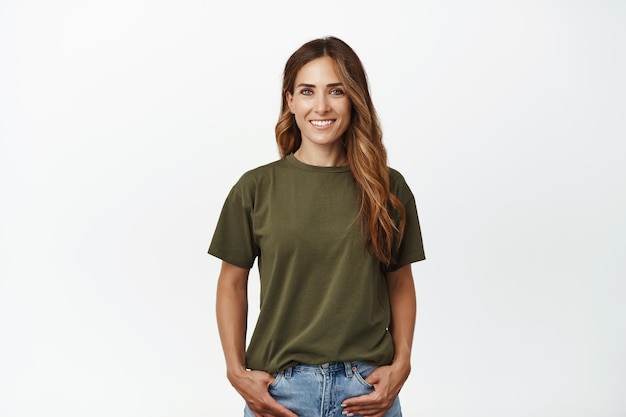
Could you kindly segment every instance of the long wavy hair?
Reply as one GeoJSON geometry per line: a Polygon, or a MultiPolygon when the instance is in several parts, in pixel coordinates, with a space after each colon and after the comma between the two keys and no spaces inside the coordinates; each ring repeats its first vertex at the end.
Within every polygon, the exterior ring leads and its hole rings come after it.
{"type": "Polygon", "coordinates": [[[384,264],[388,266],[394,262],[393,255],[394,249],[399,245],[402,238],[406,217],[403,205],[390,190],[389,168],[387,162],[387,153],[382,141],[382,130],[371,97],[366,73],[360,59],[349,45],[334,36],[308,41],[292,54],[285,66],[283,75],[281,112],[275,128],[276,139],[281,158],[297,151],[302,142],[301,133],[287,103],[287,92],[293,95],[295,81],[298,71],[308,62],[321,57],[330,57],[335,62],[338,75],[351,102],[352,107],[350,124],[345,133],[342,141],[346,149],[348,164],[360,195],[360,206],[359,217],[365,234],[366,248],[384,264]]]}

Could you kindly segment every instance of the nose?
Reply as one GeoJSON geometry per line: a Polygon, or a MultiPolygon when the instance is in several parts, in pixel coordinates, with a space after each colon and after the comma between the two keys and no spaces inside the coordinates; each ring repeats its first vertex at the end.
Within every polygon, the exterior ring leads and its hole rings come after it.
{"type": "Polygon", "coordinates": [[[315,106],[314,108],[317,113],[321,114],[325,113],[329,111],[329,101],[327,95],[323,94],[320,94],[315,97],[315,106]]]}

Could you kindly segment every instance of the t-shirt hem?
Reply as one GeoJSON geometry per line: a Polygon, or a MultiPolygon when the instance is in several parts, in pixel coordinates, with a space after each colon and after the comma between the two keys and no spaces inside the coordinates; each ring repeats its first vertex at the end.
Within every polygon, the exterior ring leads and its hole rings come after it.
{"type": "Polygon", "coordinates": [[[213,256],[222,260],[223,261],[244,269],[251,269],[254,263],[253,261],[252,263],[242,262],[242,261],[230,258],[210,249],[209,249],[207,253],[213,256]]]}
{"type": "Polygon", "coordinates": [[[400,263],[394,265],[386,270],[386,272],[393,272],[407,265],[421,261],[426,259],[424,255],[415,255],[412,257],[410,257],[400,263]]]}

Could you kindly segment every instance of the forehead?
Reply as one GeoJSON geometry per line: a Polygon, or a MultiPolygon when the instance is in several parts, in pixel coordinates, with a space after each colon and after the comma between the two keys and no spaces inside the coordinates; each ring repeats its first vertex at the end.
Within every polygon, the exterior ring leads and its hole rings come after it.
{"type": "Polygon", "coordinates": [[[304,65],[298,72],[296,76],[296,84],[303,83],[312,84],[316,84],[316,82],[332,83],[336,83],[340,82],[340,78],[338,74],[335,61],[329,57],[321,57],[313,60],[304,65]]]}

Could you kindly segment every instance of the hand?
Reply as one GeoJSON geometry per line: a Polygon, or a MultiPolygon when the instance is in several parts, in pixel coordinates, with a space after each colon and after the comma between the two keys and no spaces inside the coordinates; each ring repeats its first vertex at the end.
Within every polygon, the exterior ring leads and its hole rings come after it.
{"type": "Polygon", "coordinates": [[[229,379],[232,385],[243,398],[250,409],[257,417],[298,417],[296,415],[274,399],[268,392],[268,387],[275,379],[271,374],[261,371],[250,371],[246,370],[235,375],[229,375],[229,379]]]}
{"type": "Polygon", "coordinates": [[[391,408],[410,372],[410,367],[397,365],[392,364],[388,366],[382,366],[373,371],[365,380],[369,383],[374,386],[374,391],[364,395],[347,399],[342,404],[343,408],[343,413],[349,416],[357,415],[361,415],[365,417],[382,417],[391,408]]]}

